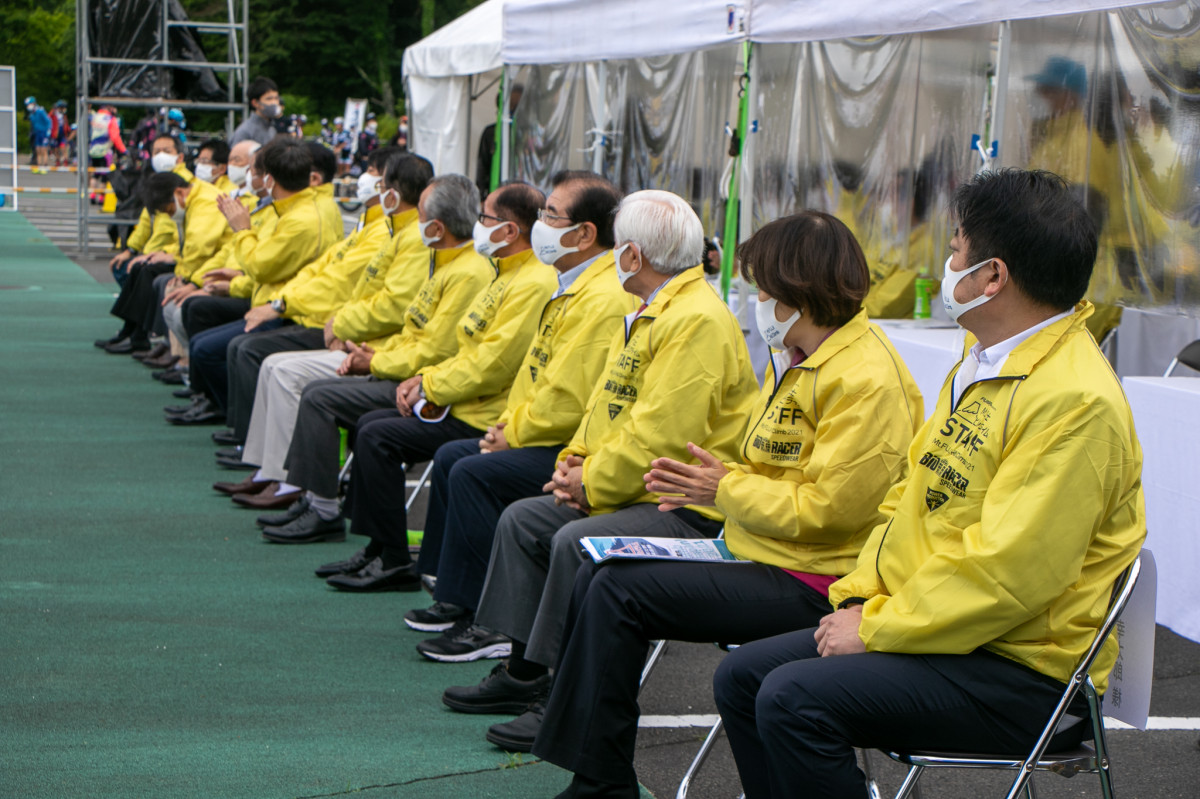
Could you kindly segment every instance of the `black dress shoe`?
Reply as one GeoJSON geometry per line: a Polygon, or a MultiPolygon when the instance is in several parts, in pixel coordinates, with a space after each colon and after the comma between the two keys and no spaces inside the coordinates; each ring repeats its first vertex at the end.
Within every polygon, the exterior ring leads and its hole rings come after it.
{"type": "Polygon", "coordinates": [[[232,447],[226,447],[216,450],[214,454],[216,458],[220,459],[221,458],[241,459],[243,448],[240,446],[236,446],[232,447]]]}
{"type": "Polygon", "coordinates": [[[197,395],[191,388],[185,388],[183,389],[179,389],[172,392],[172,396],[182,399],[186,399],[197,395]]]}
{"type": "Polygon", "coordinates": [[[541,727],[545,710],[543,702],[537,702],[522,714],[512,721],[493,725],[487,731],[486,738],[489,742],[507,751],[531,753],[534,742],[541,727]]]}
{"type": "Polygon", "coordinates": [[[129,354],[130,354],[132,358],[140,362],[146,358],[151,353],[150,345],[146,344],[139,349],[134,345],[130,345],[134,347],[129,354]]]}
{"type": "Polygon", "coordinates": [[[384,568],[382,557],[375,557],[359,570],[351,574],[337,574],[326,579],[327,584],[339,590],[353,592],[420,591],[419,574],[414,563],[410,562],[388,569],[384,568]]]}
{"type": "Polygon", "coordinates": [[[168,414],[173,415],[181,415],[189,412],[198,407],[203,402],[207,408],[212,403],[202,394],[191,394],[191,402],[185,405],[180,405],[164,406],[163,411],[168,414]]]}
{"type": "Polygon", "coordinates": [[[262,538],[268,542],[282,544],[304,544],[330,541],[332,542],[345,541],[345,518],[340,514],[333,519],[323,520],[314,508],[309,507],[294,520],[282,526],[267,526],[263,528],[262,538]]]}
{"type": "Polygon", "coordinates": [[[244,440],[237,436],[233,430],[229,429],[215,431],[211,436],[214,443],[222,445],[240,445],[244,444],[244,440]]]}
{"type": "Polygon", "coordinates": [[[373,558],[367,555],[367,548],[363,547],[347,559],[322,565],[315,570],[315,575],[322,578],[327,578],[335,575],[346,574],[351,574],[358,571],[368,564],[373,558]]]}
{"type": "Polygon", "coordinates": [[[164,384],[169,385],[184,385],[186,381],[187,370],[173,369],[167,370],[157,379],[164,384]]]}
{"type": "Polygon", "coordinates": [[[218,411],[197,411],[179,415],[171,415],[166,417],[166,421],[173,425],[180,426],[191,426],[223,424],[225,421],[225,415],[218,411]]]}
{"type": "MultiPolygon", "coordinates": [[[[156,360],[170,354],[170,346],[164,343],[159,343],[150,348],[145,354],[137,353],[131,353],[132,357],[143,362],[156,360]]],[[[156,368],[163,368],[162,365],[156,368]]]]}
{"type": "Polygon", "coordinates": [[[228,469],[241,470],[257,470],[261,466],[243,461],[240,457],[224,457],[218,456],[216,459],[217,464],[228,469]]]}
{"type": "Polygon", "coordinates": [[[103,349],[110,354],[128,354],[133,352],[133,346],[128,338],[125,338],[104,346],[103,349]]]}
{"type": "Polygon", "coordinates": [[[286,525],[300,517],[309,508],[309,503],[306,493],[294,502],[282,513],[260,515],[256,519],[256,523],[261,527],[277,527],[286,525]]]}
{"type": "Polygon", "coordinates": [[[479,684],[471,686],[453,686],[446,689],[442,697],[443,704],[458,712],[476,714],[521,714],[537,701],[545,702],[549,695],[551,679],[548,674],[529,682],[517,680],[510,675],[505,664],[500,662],[479,684]]]}
{"type": "Polygon", "coordinates": [[[105,339],[98,339],[94,341],[94,346],[103,349],[110,345],[115,344],[125,338],[119,333],[112,337],[105,339]]]}

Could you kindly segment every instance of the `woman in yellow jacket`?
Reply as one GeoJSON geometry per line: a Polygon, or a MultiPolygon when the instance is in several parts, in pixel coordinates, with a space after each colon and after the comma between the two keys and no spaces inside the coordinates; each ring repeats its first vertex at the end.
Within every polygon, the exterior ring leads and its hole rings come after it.
{"type": "Polygon", "coordinates": [[[639,675],[651,640],[661,638],[739,643],[810,626],[829,612],[828,585],[852,569],[859,550],[881,517],[876,504],[905,470],[905,451],[924,414],[919,390],[890,343],[860,308],[869,286],[869,272],[861,248],[847,227],[830,214],[809,211],[768,224],[738,249],[744,274],[759,286],[758,327],[774,354],[741,446],[739,462],[723,463],[695,445],[688,445],[695,464],[659,457],[645,477],[647,491],[662,495],[661,511],[688,505],[712,507],[725,515],[725,540],[731,553],[746,563],[700,563],[629,561],[581,568],[572,603],[576,611],[533,753],[573,772],[579,789],[605,783],[626,785],[637,795],[633,761],[639,675]]]}

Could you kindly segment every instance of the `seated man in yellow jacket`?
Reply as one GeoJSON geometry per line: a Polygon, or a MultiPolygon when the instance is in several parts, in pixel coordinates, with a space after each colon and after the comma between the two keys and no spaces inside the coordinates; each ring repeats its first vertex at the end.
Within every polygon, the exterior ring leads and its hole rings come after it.
{"type": "Polygon", "coordinates": [[[312,382],[303,391],[284,466],[288,483],[307,490],[306,502],[289,522],[264,527],[264,539],[277,543],[303,543],[344,539],[344,522],[336,504],[340,427],[351,427],[367,411],[395,406],[398,385],[424,368],[441,362],[459,350],[457,329],[464,324],[478,333],[488,326],[499,305],[484,290],[498,277],[496,268],[473,248],[472,230],[480,209],[478,189],[466,176],[451,174],[434,178],[422,194],[418,205],[420,237],[431,252],[429,274],[407,311],[403,329],[374,346],[347,342],[348,354],[338,370],[340,377],[312,382]]]}
{"type": "MultiPolygon", "coordinates": [[[[734,315],[706,281],[701,264],[704,251],[702,224],[686,200],[665,191],[638,191],[623,198],[615,217],[615,272],[626,290],[642,302],[618,330],[575,436],[559,454],[556,468],[543,489],[550,495],[515,501],[501,515],[474,625],[451,628],[441,637],[419,643],[416,649],[428,658],[450,663],[511,653],[506,670],[516,681],[535,682],[557,662],[572,587],[583,556],[579,541],[586,536],[649,535],[682,538],[715,537],[723,526],[723,513],[712,507],[687,506],[665,514],[658,511],[659,495],[648,491],[642,477],[656,456],[690,461],[689,442],[726,461],[735,459],[758,389],[743,334],[734,315]]],[[[512,736],[532,742],[541,713],[535,712],[489,730],[489,739],[513,747],[512,736]]],[[[472,687],[453,687],[446,694],[474,694],[472,687]]]]}
{"type": "MultiPolygon", "coordinates": [[[[234,255],[239,267],[254,284],[254,295],[264,300],[344,236],[339,217],[336,225],[328,219],[322,206],[323,200],[312,186],[313,156],[304,142],[282,137],[261,148],[259,156],[264,172],[264,182],[273,199],[274,216],[256,229],[245,207],[235,199],[223,194],[219,198],[220,209],[234,233],[234,255]]],[[[167,421],[176,425],[213,424],[223,420],[227,396],[226,354],[229,342],[245,330],[246,321],[238,320],[202,332],[191,339],[189,347],[191,385],[196,394],[193,404],[176,413],[168,411],[167,421]]],[[[182,279],[190,278],[192,272],[181,273],[178,267],[176,273],[182,279]]],[[[268,329],[283,323],[278,320],[264,324],[268,329]]]]}
{"type": "MultiPolygon", "coordinates": [[[[1146,533],[1141,479],[1141,452],[1121,385],[1084,325],[1092,306],[1083,300],[1097,251],[1097,227],[1063,180],[1051,173],[1007,170],[979,175],[958,190],[953,206],[958,224],[942,279],[942,301],[949,315],[969,331],[967,352],[942,389],[931,417],[918,432],[908,452],[908,478],[891,489],[880,508],[884,518],[871,534],[852,572],[830,587],[831,612],[814,628],[749,643],[722,660],[714,680],[715,695],[747,798],[786,797],[804,785],[805,796],[847,799],[869,795],[853,747],[963,751],[1020,756],[1030,750],[1102,621],[1115,578],[1136,558],[1146,533]]],[[[1049,750],[1073,747],[1085,736],[1088,709],[1081,693],[1049,750]]],[[[1090,671],[1101,692],[1116,656],[1116,640],[1109,640],[1090,671]]]]}

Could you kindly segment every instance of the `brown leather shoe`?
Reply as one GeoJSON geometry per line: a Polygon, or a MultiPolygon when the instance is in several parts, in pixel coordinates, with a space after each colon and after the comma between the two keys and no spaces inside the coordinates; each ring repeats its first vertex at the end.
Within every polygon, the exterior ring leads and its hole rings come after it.
{"type": "Polygon", "coordinates": [[[169,351],[162,356],[155,358],[147,358],[142,360],[143,365],[155,370],[161,370],[168,369],[180,360],[180,356],[172,355],[169,351]]]}
{"type": "Polygon", "coordinates": [[[237,494],[232,497],[233,502],[244,507],[259,510],[270,510],[286,508],[302,496],[302,492],[294,491],[282,494],[275,493],[279,487],[279,482],[273,482],[264,489],[256,493],[237,494]]]}
{"type": "Polygon", "coordinates": [[[144,362],[147,360],[160,358],[170,352],[170,346],[160,343],[155,345],[147,351],[143,353],[140,351],[132,352],[131,356],[140,361],[144,362]]]}
{"type": "Polygon", "coordinates": [[[218,482],[213,484],[213,489],[219,492],[229,495],[253,495],[261,492],[269,486],[278,484],[271,481],[254,481],[252,475],[241,482],[218,482]]]}

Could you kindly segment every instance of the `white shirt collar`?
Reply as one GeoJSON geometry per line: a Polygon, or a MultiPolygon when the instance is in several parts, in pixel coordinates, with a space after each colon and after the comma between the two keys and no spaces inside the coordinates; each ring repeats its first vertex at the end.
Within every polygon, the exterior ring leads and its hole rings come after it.
{"type": "Polygon", "coordinates": [[[597,260],[609,251],[606,250],[597,255],[566,271],[558,273],[558,288],[551,298],[554,299],[565,293],[582,273],[597,260]]]}
{"type": "Polygon", "coordinates": [[[969,357],[964,362],[955,376],[952,387],[952,399],[955,406],[965,388],[972,383],[1001,376],[1004,365],[1010,354],[1022,343],[1040,331],[1074,313],[1074,308],[1053,316],[1005,340],[985,349],[977,342],[968,352],[969,357]]]}

